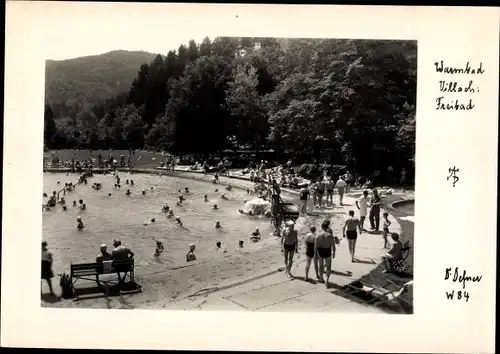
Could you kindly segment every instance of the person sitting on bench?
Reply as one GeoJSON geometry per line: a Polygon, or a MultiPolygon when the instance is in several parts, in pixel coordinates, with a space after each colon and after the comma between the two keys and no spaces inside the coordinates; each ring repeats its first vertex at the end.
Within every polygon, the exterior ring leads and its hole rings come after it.
{"type": "MultiPolygon", "coordinates": [[[[113,243],[114,247],[115,247],[111,255],[113,260],[119,261],[122,260],[133,259],[134,255],[134,253],[128,248],[122,245],[120,240],[119,239],[115,239],[113,243]]],[[[125,279],[125,275],[121,279],[120,273],[120,269],[115,267],[116,272],[117,272],[119,283],[123,283],[125,279]]]]}

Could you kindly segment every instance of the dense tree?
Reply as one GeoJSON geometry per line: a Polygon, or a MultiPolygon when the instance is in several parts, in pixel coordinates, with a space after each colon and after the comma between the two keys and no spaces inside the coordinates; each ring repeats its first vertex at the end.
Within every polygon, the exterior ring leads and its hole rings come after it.
{"type": "Polygon", "coordinates": [[[53,147],[52,139],[57,132],[56,123],[55,123],[53,111],[49,105],[45,105],[44,120],[44,145],[45,145],[49,148],[53,147]]]}

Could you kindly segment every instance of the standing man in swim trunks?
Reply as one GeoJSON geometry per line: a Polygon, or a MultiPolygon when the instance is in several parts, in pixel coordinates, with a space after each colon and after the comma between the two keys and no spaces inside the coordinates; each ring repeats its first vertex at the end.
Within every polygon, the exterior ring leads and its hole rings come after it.
{"type": "Polygon", "coordinates": [[[351,256],[351,260],[354,264],[355,260],[355,249],[357,238],[357,230],[358,228],[361,235],[362,230],[359,219],[355,218],[354,215],[355,214],[352,209],[349,213],[349,217],[346,221],[343,228],[343,237],[348,239],[349,247],[349,251],[351,256]]]}
{"type": "Polygon", "coordinates": [[[325,285],[328,289],[328,284],[331,271],[331,267],[332,253],[335,254],[335,244],[333,234],[329,231],[330,223],[328,220],[324,220],[321,226],[321,231],[317,235],[315,241],[315,253],[318,258],[318,264],[319,276],[318,280],[321,282],[325,282],[325,285]],[[324,270],[326,265],[326,281],[324,280],[323,275],[324,270]]]}
{"type": "Polygon", "coordinates": [[[325,182],[323,177],[320,177],[320,178],[318,181],[316,192],[317,192],[318,200],[318,204],[319,208],[322,208],[323,206],[323,198],[325,191],[325,182]]]}
{"type": "Polygon", "coordinates": [[[294,254],[298,249],[298,241],[297,232],[294,228],[294,221],[288,221],[286,230],[283,232],[282,241],[282,249],[284,254],[285,264],[286,273],[288,277],[292,277],[291,273],[291,269],[293,264],[293,258],[294,254]]]}
{"type": "Polygon", "coordinates": [[[314,263],[314,267],[316,274],[316,276],[319,280],[318,265],[318,260],[314,250],[315,245],[316,233],[316,227],[312,226],[310,229],[310,233],[307,234],[304,241],[305,243],[306,249],[305,253],[307,258],[306,262],[305,271],[305,277],[304,279],[306,282],[309,281],[309,272],[312,260],[314,263]]]}

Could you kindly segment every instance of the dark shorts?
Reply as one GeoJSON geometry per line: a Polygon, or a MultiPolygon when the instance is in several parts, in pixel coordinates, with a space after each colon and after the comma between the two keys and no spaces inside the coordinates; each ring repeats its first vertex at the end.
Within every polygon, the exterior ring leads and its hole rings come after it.
{"type": "Polygon", "coordinates": [[[330,194],[334,193],[333,192],[333,189],[327,189],[327,193],[330,194]]]}
{"type": "Polygon", "coordinates": [[[389,228],[383,228],[383,232],[387,234],[389,233],[389,228]]]}
{"type": "Polygon", "coordinates": [[[327,258],[331,257],[332,253],[331,252],[331,248],[318,248],[317,253],[318,251],[318,256],[322,258],[327,258]]]}
{"type": "Polygon", "coordinates": [[[291,251],[295,251],[296,247],[296,244],[286,244],[286,243],[283,245],[285,250],[290,252],[291,251]]]}
{"type": "Polygon", "coordinates": [[[315,254],[314,249],[314,243],[310,243],[309,241],[306,245],[306,251],[305,253],[307,257],[313,258],[315,254]]]}
{"type": "Polygon", "coordinates": [[[316,194],[319,196],[322,196],[324,194],[324,190],[316,190],[316,194]]]}
{"type": "Polygon", "coordinates": [[[53,278],[54,275],[52,270],[50,262],[44,261],[42,261],[41,268],[41,278],[44,279],[49,279],[53,278]]]}
{"type": "Polygon", "coordinates": [[[355,231],[348,231],[350,230],[346,231],[346,236],[348,240],[356,240],[357,238],[357,232],[355,231]]]}

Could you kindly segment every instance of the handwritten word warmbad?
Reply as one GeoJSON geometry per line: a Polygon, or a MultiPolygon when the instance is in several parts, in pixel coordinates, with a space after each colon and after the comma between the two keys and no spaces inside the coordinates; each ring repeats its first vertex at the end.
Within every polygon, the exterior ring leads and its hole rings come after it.
{"type": "Polygon", "coordinates": [[[481,61],[479,65],[480,66],[475,69],[472,68],[469,61],[468,60],[464,68],[455,68],[447,66],[445,66],[443,60],[439,61],[441,62],[435,62],[436,72],[448,74],[463,74],[476,75],[480,75],[484,74],[485,71],[482,66],[482,62],[481,61]]]}

